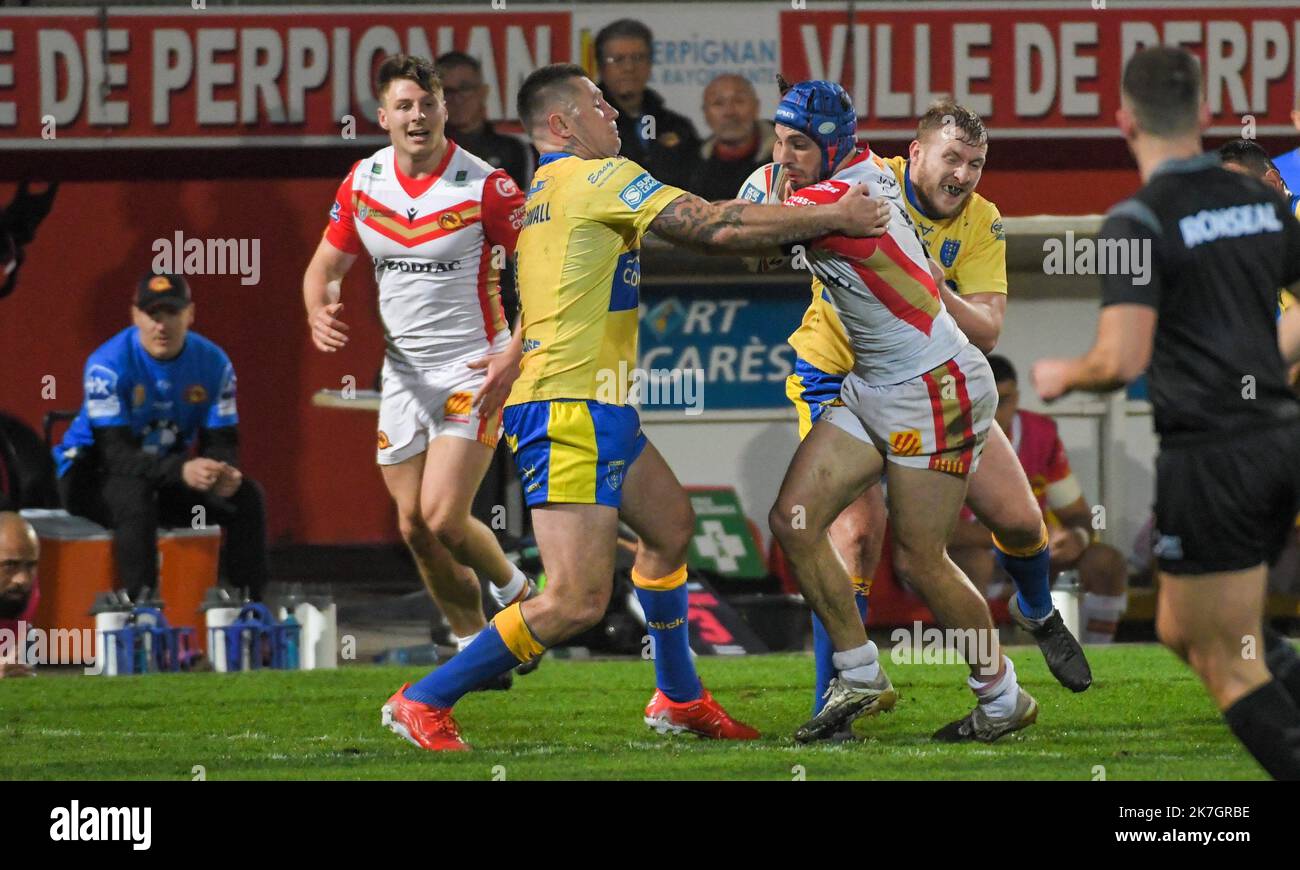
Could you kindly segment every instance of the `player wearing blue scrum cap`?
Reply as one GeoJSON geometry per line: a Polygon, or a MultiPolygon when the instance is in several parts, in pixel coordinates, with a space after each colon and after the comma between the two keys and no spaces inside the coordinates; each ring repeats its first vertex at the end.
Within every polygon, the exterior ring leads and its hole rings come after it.
{"type": "Polygon", "coordinates": [[[834,82],[814,81],[788,86],[782,80],[783,96],[775,116],[777,140],[773,156],[796,190],[785,202],[796,207],[833,203],[855,182],[865,183],[873,196],[889,201],[895,216],[886,235],[866,242],[827,236],[802,253],[814,275],[813,294],[825,298],[841,324],[852,363],[838,396],[826,402],[795,456],[769,518],[772,530],[793,564],[802,588],[831,639],[836,676],[830,681],[825,704],[794,736],[804,742],[840,734],[853,719],[892,708],[897,696],[879,662],[876,646],[867,639],[849,576],[826,535],[835,518],[881,478],[886,460],[891,464],[888,500],[893,531],[895,571],[923,596],[945,627],[958,630],[978,704],[973,712],[935,734],[940,740],[992,740],[1033,723],[1038,712],[1034,699],[1018,685],[1013,664],[1000,650],[986,602],[944,552],[993,421],[997,397],[988,363],[946,310],[938,286],[943,270],[930,260],[908,214],[901,185],[891,168],[868,149],[855,146],[856,118],[849,95],[834,82]]]}

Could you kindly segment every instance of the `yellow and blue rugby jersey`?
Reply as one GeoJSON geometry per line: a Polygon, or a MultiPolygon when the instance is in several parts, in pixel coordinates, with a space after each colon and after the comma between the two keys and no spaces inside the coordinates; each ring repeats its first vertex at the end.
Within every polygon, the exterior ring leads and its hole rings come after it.
{"type": "MultiPolygon", "coordinates": [[[[904,191],[908,213],[929,256],[942,265],[948,286],[959,295],[1007,291],[1005,238],[1001,216],[995,205],[973,191],[965,207],[951,219],[933,220],[924,214],[909,179],[907,159],[899,156],[884,160],[904,191]]],[[[853,369],[854,357],[845,331],[819,282],[814,278],[812,301],[799,327],[788,339],[798,356],[824,372],[843,376],[853,369]]]]}
{"type": "Polygon", "coordinates": [[[590,160],[567,154],[544,154],[526,198],[524,223],[517,242],[517,277],[522,315],[523,356],[520,376],[514,385],[507,405],[550,399],[592,399],[611,404],[625,405],[628,383],[637,364],[638,317],[641,239],[654,217],[685,191],[659,182],[639,165],[622,157],[590,160]]]}

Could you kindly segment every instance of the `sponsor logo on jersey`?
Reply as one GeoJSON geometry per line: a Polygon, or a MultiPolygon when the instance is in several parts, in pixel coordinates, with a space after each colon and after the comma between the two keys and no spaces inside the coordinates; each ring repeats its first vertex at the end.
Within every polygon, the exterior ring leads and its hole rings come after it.
{"type": "Polygon", "coordinates": [[[890,447],[893,454],[903,456],[911,456],[920,455],[922,448],[922,440],[920,432],[917,428],[899,431],[891,432],[889,438],[890,447]]]}
{"type": "Polygon", "coordinates": [[[541,341],[534,339],[525,339],[522,346],[524,354],[537,349],[541,346],[541,341]]]}
{"type": "Polygon", "coordinates": [[[88,417],[107,417],[116,416],[121,413],[120,401],[116,393],[118,377],[116,372],[100,364],[94,364],[88,368],[84,385],[88,417]]]}
{"type": "Polygon", "coordinates": [[[330,210],[330,220],[337,223],[340,219],[341,209],[341,204],[337,201],[335,201],[330,210]]]}
{"type": "Polygon", "coordinates": [[[496,190],[499,195],[504,198],[512,197],[520,191],[513,179],[508,176],[503,177],[498,177],[495,181],[496,190]]]}
{"type": "Polygon", "coordinates": [[[382,430],[378,430],[377,437],[378,447],[380,450],[387,449],[391,446],[389,439],[385,432],[382,430]]]}
{"type": "MultiPolygon", "coordinates": [[[[505,439],[508,446],[512,453],[518,452],[518,435],[505,434],[505,439]]],[[[534,470],[531,466],[527,469],[521,471],[521,476],[527,479],[533,474],[534,470]]]]}
{"type": "Polygon", "coordinates": [[[449,212],[441,215],[438,219],[438,224],[442,229],[450,231],[461,227],[464,223],[459,213],[453,212],[449,212]]]}
{"type": "Polygon", "coordinates": [[[544,188],[547,183],[547,179],[543,178],[535,178],[527,192],[526,196],[530,197],[539,192],[544,188]]]}
{"type": "Polygon", "coordinates": [[[456,392],[451,395],[444,404],[444,414],[446,420],[456,422],[468,422],[474,395],[469,392],[456,392]]]}
{"type": "Polygon", "coordinates": [[[618,167],[623,163],[623,157],[609,160],[601,166],[598,170],[587,177],[588,183],[598,186],[618,167]]]}
{"type": "Polygon", "coordinates": [[[370,171],[372,175],[377,176],[382,175],[382,168],[383,168],[381,163],[376,162],[372,163],[370,171]]]}
{"type": "Polygon", "coordinates": [[[442,273],[460,270],[461,261],[418,261],[387,259],[382,259],[375,262],[376,272],[395,271],[414,273],[442,273]]]}
{"type": "Polygon", "coordinates": [[[990,231],[998,241],[1005,241],[1005,235],[1003,222],[999,220],[994,222],[990,227],[990,231]]]}
{"type": "Polygon", "coordinates": [[[1190,249],[1202,243],[1212,242],[1218,239],[1282,231],[1283,227],[1272,203],[1255,203],[1210,210],[1203,210],[1193,215],[1186,216],[1179,220],[1179,229],[1186,247],[1190,249]]]}
{"type": "Polygon", "coordinates": [[[200,384],[195,384],[188,387],[186,391],[186,401],[192,404],[200,404],[207,401],[208,394],[205,388],[200,384]]]}
{"type": "Polygon", "coordinates": [[[941,263],[946,267],[951,267],[955,261],[961,244],[960,240],[952,239],[945,239],[941,245],[939,258],[941,263]]]}
{"type": "Polygon", "coordinates": [[[455,175],[454,182],[458,184],[465,182],[467,177],[467,170],[458,170],[455,175]]]}
{"type": "Polygon", "coordinates": [[[418,209],[412,208],[408,208],[406,212],[408,223],[413,223],[415,219],[418,214],[418,209]]]}
{"type": "Polygon", "coordinates": [[[655,179],[648,173],[642,173],[625,187],[619,194],[619,198],[633,210],[639,209],[650,196],[658,189],[662,187],[662,183],[655,179]]]}

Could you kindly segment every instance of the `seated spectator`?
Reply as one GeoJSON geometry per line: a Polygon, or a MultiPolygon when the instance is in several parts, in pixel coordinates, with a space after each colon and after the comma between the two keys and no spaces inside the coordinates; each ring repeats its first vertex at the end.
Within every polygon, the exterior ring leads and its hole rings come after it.
{"type": "MultiPolygon", "coordinates": [[[[659,94],[647,87],[652,67],[653,39],[651,31],[642,22],[621,18],[601,29],[596,36],[595,44],[601,89],[608,103],[618,111],[617,127],[621,140],[620,154],[639,164],[658,180],[672,186],[688,188],[700,145],[699,136],[689,119],[668,109],[659,94]]],[[[734,191],[725,198],[735,198],[734,191]]]]}
{"type": "Polygon", "coordinates": [[[39,589],[37,581],[37,564],[39,556],[39,540],[33,527],[17,512],[0,512],[0,639],[0,648],[8,647],[0,657],[0,678],[30,676],[33,672],[30,664],[20,663],[17,651],[27,642],[20,629],[33,621],[39,599],[39,589]]]}
{"type": "Polygon", "coordinates": [[[157,530],[161,526],[192,526],[200,506],[206,523],[222,525],[226,532],[221,564],[227,582],[259,601],[268,576],[264,503],[261,488],[239,470],[235,372],[225,351],[191,329],[195,309],[184,277],[148,273],[139,282],[131,311],[134,323],[92,352],[85,365],[83,407],[59,446],[54,448],[61,497],[67,510],[114,530],[113,550],[119,583],[136,602],[158,586],[157,530]]]}
{"type": "Polygon", "coordinates": [[[706,121],[713,134],[701,147],[700,158],[688,186],[690,191],[710,201],[734,199],[744,182],[752,172],[771,161],[775,134],[772,122],[759,119],[759,100],[750,82],[742,76],[727,74],[716,77],[706,88],[703,97],[703,109],[706,121]]]}
{"type": "Polygon", "coordinates": [[[435,67],[441,80],[447,110],[446,135],[460,147],[496,168],[504,169],[522,189],[527,190],[533,169],[529,148],[518,138],[498,133],[487,120],[487,87],[483,81],[481,63],[463,52],[446,52],[435,60],[435,67]]]}
{"type": "MultiPolygon", "coordinates": [[[[1111,643],[1127,603],[1127,563],[1120,551],[1094,539],[1092,510],[1072,472],[1054,421],[1048,416],[1019,409],[1017,379],[1015,368],[1004,356],[989,356],[999,396],[996,419],[1015,449],[1048,524],[1052,574],[1076,568],[1083,593],[1080,640],[1086,643],[1111,643]]],[[[1002,583],[994,558],[991,534],[965,509],[949,545],[950,556],[985,594],[995,598],[1002,583]]]]}

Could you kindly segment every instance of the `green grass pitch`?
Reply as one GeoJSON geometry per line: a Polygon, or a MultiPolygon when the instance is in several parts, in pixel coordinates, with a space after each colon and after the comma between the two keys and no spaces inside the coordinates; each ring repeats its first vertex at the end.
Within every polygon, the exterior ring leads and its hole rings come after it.
{"type": "Polygon", "coordinates": [[[168,675],[112,678],[45,676],[0,683],[0,779],[195,779],[201,773],[208,779],[721,779],[1099,779],[1263,779],[1261,771],[1235,741],[1191,672],[1159,646],[1126,645],[1089,650],[1096,681],[1088,692],[1075,696],[1053,682],[1036,648],[1009,649],[1021,679],[1041,704],[1038,724],[993,744],[940,745],[928,740],[934,729],[966,713],[973,703],[960,665],[885,663],[902,697],[894,712],[857,723],[860,741],[839,745],[797,746],[789,736],[809,713],[811,661],[805,654],[698,660],[705,683],[733,714],[760,728],[765,738],[747,745],[654,735],[640,720],[654,680],[648,661],[545,661],[537,673],[516,680],[513,691],[470,694],[458,707],[458,719],[474,753],[425,753],[380,727],[379,707],[400,684],[420,677],[420,668],[354,666],[331,672],[168,675]]]}

